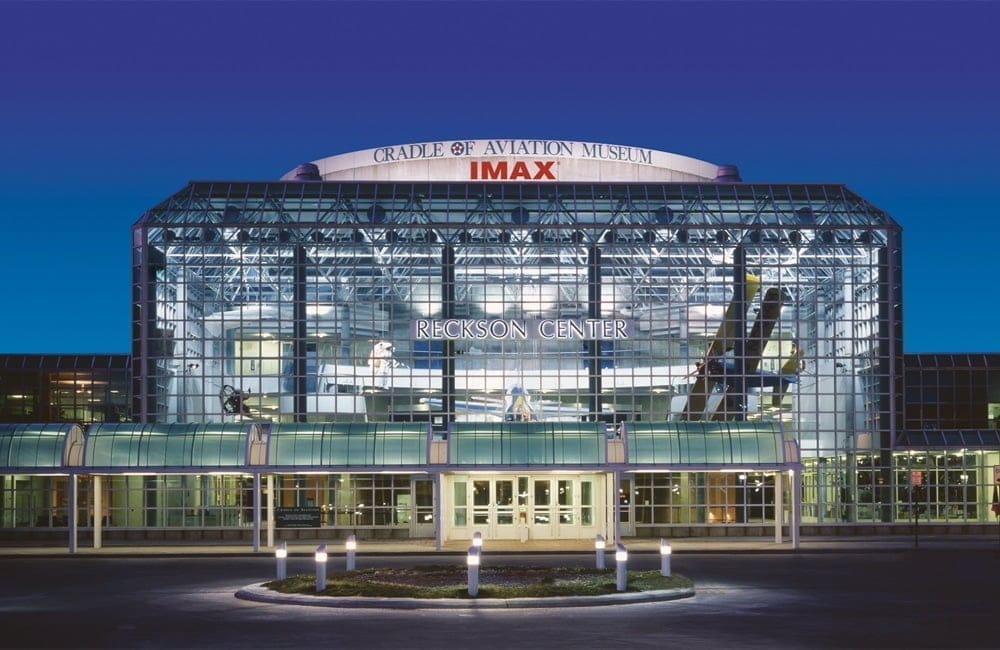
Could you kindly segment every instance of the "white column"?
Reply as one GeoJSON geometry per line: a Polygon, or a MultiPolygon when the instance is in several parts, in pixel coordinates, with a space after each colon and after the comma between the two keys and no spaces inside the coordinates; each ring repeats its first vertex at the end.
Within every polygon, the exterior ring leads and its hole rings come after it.
{"type": "Polygon", "coordinates": [[[433,475],[434,494],[433,499],[433,514],[435,534],[435,549],[440,551],[442,547],[442,476],[439,471],[433,475]]]}
{"type": "Polygon", "coordinates": [[[262,492],[261,487],[261,476],[259,472],[253,473],[253,497],[254,501],[253,506],[253,534],[252,549],[255,553],[260,551],[261,515],[262,514],[261,503],[262,492]]]}
{"type": "Polygon", "coordinates": [[[78,491],[77,476],[74,474],[70,474],[67,479],[68,483],[68,504],[67,521],[69,534],[68,547],[69,553],[76,553],[78,549],[78,543],[77,539],[78,535],[77,509],[78,505],[78,491]]]}
{"type": "Polygon", "coordinates": [[[613,474],[613,478],[614,482],[613,491],[615,495],[614,504],[614,519],[613,542],[617,544],[621,542],[621,511],[621,499],[617,498],[617,494],[621,481],[622,474],[620,470],[616,470],[613,474]]]}
{"type": "Polygon", "coordinates": [[[774,475],[774,502],[775,524],[775,544],[781,544],[783,540],[782,532],[783,516],[783,494],[782,471],[777,471],[774,475]]]}
{"type": "Polygon", "coordinates": [[[92,498],[94,511],[93,534],[93,548],[98,549],[102,548],[102,530],[103,494],[102,477],[99,475],[92,475],[92,484],[93,494],[92,498]]]}
{"type": "Polygon", "coordinates": [[[605,504],[603,518],[603,536],[609,539],[605,542],[616,543],[614,536],[614,517],[616,516],[618,499],[617,494],[617,486],[613,485],[614,477],[614,472],[609,472],[604,475],[605,497],[605,504]]]}
{"type": "Polygon", "coordinates": [[[800,542],[799,537],[799,530],[801,518],[801,494],[800,475],[794,470],[789,471],[791,483],[791,497],[792,501],[790,529],[790,533],[793,550],[798,550],[800,542]]]}
{"type": "Polygon", "coordinates": [[[268,496],[267,507],[267,546],[274,549],[275,543],[275,526],[274,517],[275,489],[274,476],[270,474],[266,476],[267,484],[267,492],[268,496]]]}

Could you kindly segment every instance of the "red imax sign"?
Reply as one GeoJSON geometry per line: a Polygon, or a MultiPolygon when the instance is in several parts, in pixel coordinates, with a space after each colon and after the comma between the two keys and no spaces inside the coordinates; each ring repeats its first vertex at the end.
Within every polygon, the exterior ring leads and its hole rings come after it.
{"type": "Polygon", "coordinates": [[[470,161],[470,179],[475,180],[557,180],[552,166],[557,162],[553,160],[545,161],[536,161],[521,161],[514,162],[502,161],[493,162],[487,161],[470,161]]]}

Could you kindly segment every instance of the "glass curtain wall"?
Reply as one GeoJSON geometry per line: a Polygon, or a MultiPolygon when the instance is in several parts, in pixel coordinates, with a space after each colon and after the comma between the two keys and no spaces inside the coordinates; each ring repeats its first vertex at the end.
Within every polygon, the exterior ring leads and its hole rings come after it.
{"type": "Polygon", "coordinates": [[[892,483],[890,421],[898,412],[898,228],[886,215],[840,186],[717,184],[622,185],[482,184],[194,183],[145,214],[134,230],[134,367],[136,411],[147,421],[430,421],[441,436],[454,421],[603,421],[612,437],[621,421],[780,420],[807,460],[805,521],[839,519],[843,504],[858,504],[858,457],[877,457],[881,480],[892,483]]]}

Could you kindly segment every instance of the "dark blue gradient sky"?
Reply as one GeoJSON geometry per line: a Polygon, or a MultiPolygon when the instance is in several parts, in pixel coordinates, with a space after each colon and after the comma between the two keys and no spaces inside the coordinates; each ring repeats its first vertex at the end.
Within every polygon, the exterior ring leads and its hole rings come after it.
{"type": "Polygon", "coordinates": [[[149,207],[194,179],[275,179],[302,161],[380,145],[432,140],[514,137],[566,139],[638,145],[739,166],[744,180],[842,182],[891,214],[904,228],[905,347],[907,351],[999,351],[997,194],[1000,189],[1000,3],[457,3],[19,3],[0,2],[0,249],[6,297],[0,317],[0,352],[128,352],[130,344],[130,225],[149,207]]]}

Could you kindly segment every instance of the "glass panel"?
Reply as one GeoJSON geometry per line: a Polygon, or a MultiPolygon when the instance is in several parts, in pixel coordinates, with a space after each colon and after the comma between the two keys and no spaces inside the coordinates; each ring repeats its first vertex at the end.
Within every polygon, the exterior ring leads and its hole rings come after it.
{"type": "Polygon", "coordinates": [[[534,513],[533,520],[534,524],[548,524],[552,523],[551,501],[550,488],[550,481],[546,479],[544,480],[534,480],[534,513]]]}
{"type": "Polygon", "coordinates": [[[558,487],[559,521],[562,524],[573,524],[575,521],[574,510],[575,512],[575,505],[573,489],[574,481],[570,480],[558,480],[558,487]]]}
{"type": "Polygon", "coordinates": [[[454,513],[453,522],[455,526],[463,527],[467,525],[467,485],[465,481],[456,480],[453,484],[453,509],[454,513]]]}
{"type": "Polygon", "coordinates": [[[490,492],[491,482],[487,480],[476,480],[472,482],[473,488],[472,496],[473,500],[473,524],[482,525],[489,523],[490,498],[490,492]]]}
{"type": "Polygon", "coordinates": [[[589,526],[594,524],[593,482],[589,480],[582,480],[580,484],[581,495],[580,499],[581,503],[581,524],[585,526],[589,526]]]}
{"type": "Polygon", "coordinates": [[[503,525],[512,525],[514,522],[514,504],[513,481],[509,480],[498,480],[495,484],[496,496],[495,500],[497,508],[497,523],[503,525]]]}

